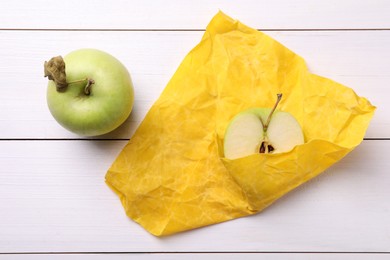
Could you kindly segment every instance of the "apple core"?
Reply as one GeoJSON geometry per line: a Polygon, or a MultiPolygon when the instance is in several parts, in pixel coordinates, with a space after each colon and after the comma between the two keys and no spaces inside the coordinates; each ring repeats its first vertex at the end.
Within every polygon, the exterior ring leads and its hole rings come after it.
{"type": "Polygon", "coordinates": [[[304,143],[304,138],[302,130],[298,122],[290,113],[276,110],[277,107],[283,95],[278,93],[276,102],[272,109],[268,108],[254,108],[241,112],[232,119],[227,128],[224,139],[224,154],[227,159],[236,159],[258,153],[263,154],[275,154],[289,151],[297,145],[304,143]]]}

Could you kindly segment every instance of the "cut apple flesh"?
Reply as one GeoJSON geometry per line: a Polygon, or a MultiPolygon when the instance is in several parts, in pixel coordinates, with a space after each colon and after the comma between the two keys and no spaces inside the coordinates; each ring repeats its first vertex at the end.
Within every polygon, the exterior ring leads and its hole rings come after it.
{"type": "Polygon", "coordinates": [[[224,140],[224,154],[227,159],[235,159],[251,155],[256,153],[260,153],[260,148],[263,142],[265,142],[272,147],[269,153],[278,153],[287,152],[294,148],[297,145],[305,143],[301,127],[295,118],[290,113],[286,112],[276,111],[273,113],[268,125],[265,130],[262,123],[266,122],[271,110],[267,108],[257,108],[245,111],[239,114],[232,120],[227,129],[224,140]]]}
{"type": "Polygon", "coordinates": [[[253,154],[258,152],[260,142],[263,140],[263,126],[257,115],[250,113],[246,114],[241,114],[234,119],[228,128],[224,140],[224,149],[225,157],[230,159],[234,159],[242,157],[253,154]]]}
{"type": "Polygon", "coordinates": [[[274,148],[273,153],[278,153],[287,152],[294,148],[297,145],[304,143],[304,139],[302,131],[300,126],[296,119],[289,113],[285,112],[278,112],[273,115],[267,130],[267,135],[268,139],[274,148]]]}

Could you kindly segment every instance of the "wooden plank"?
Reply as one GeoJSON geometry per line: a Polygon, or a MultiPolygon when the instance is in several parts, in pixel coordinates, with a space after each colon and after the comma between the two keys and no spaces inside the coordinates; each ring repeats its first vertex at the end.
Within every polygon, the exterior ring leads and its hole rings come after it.
{"type": "Polygon", "coordinates": [[[344,159],[317,178],[303,185],[278,201],[262,213],[163,238],[155,238],[127,217],[117,197],[104,183],[104,174],[126,141],[76,141],[0,141],[0,148],[0,227],[0,252],[64,252],[222,252],[388,252],[390,241],[390,205],[387,199],[390,195],[390,178],[388,172],[389,164],[387,152],[390,148],[390,141],[366,141],[344,159]]]}
{"type": "Polygon", "coordinates": [[[390,2],[385,0],[339,1],[276,0],[206,1],[121,0],[103,1],[72,0],[57,2],[42,0],[30,1],[0,1],[0,167],[0,259],[188,259],[388,259],[390,254],[390,204],[388,151],[390,147],[389,91],[390,43],[390,2]],[[105,50],[120,58],[131,71],[136,89],[136,100],[133,114],[118,131],[98,138],[115,139],[129,139],[150,107],[159,95],[188,51],[198,43],[208,22],[220,10],[252,27],[263,30],[305,58],[311,71],[333,79],[353,88],[360,95],[367,97],[378,109],[367,133],[366,138],[384,138],[388,140],[367,140],[347,157],[320,176],[292,192],[260,214],[163,238],[153,237],[126,216],[117,197],[104,183],[105,172],[127,140],[83,140],[61,128],[49,114],[45,99],[46,80],[42,76],[42,61],[54,55],[61,54],[80,47],[93,47],[105,50]],[[53,138],[70,139],[61,141],[45,140],[53,138]]]}
{"type": "MultiPolygon", "coordinates": [[[[43,61],[60,54],[64,55],[72,50],[84,47],[91,47],[105,50],[120,59],[128,68],[132,75],[135,88],[135,101],[134,110],[128,121],[119,130],[100,138],[130,138],[154,102],[158,97],[186,54],[199,42],[203,32],[129,32],[19,31],[0,31],[0,69],[2,73],[0,84],[3,88],[0,97],[0,138],[79,138],[58,125],[48,111],[45,98],[47,79],[43,77],[43,61]]],[[[386,112],[390,110],[389,95],[390,76],[388,72],[390,65],[390,53],[388,49],[390,42],[390,31],[339,31],[323,32],[306,31],[302,32],[266,32],[271,36],[305,58],[310,69],[314,73],[333,79],[354,89],[359,95],[367,97],[378,109],[365,137],[372,138],[388,138],[390,131],[390,119],[386,112]]]]}
{"type": "Polygon", "coordinates": [[[334,0],[323,1],[319,0],[314,1],[298,0],[294,1],[284,0],[273,1],[263,0],[252,0],[230,1],[223,0],[211,1],[204,0],[192,1],[134,0],[130,1],[114,0],[109,2],[102,0],[92,2],[84,0],[72,0],[57,2],[46,0],[29,1],[15,0],[15,1],[0,1],[0,29],[16,29],[20,28],[37,29],[162,29],[203,29],[212,17],[220,10],[235,18],[256,28],[270,29],[345,29],[390,28],[390,21],[387,16],[390,11],[389,1],[383,0],[366,0],[362,1],[346,0],[342,1],[334,0]]]}
{"type": "Polygon", "coordinates": [[[233,253],[173,253],[152,253],[154,254],[146,253],[127,253],[109,254],[105,253],[103,254],[33,254],[28,255],[24,254],[8,255],[0,255],[0,259],[13,260],[44,260],[48,259],[53,260],[66,260],[70,259],[75,260],[125,260],[132,259],[147,260],[154,259],[165,260],[198,259],[229,260],[233,259],[264,260],[279,260],[283,259],[296,260],[310,260],[314,259],[321,260],[353,260],[376,259],[389,259],[389,254],[383,253],[366,253],[362,254],[354,253],[233,253]]]}

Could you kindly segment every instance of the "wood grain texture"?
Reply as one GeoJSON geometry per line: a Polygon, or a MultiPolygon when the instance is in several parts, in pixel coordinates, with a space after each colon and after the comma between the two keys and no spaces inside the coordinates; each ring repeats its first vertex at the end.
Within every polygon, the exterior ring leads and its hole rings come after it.
{"type": "Polygon", "coordinates": [[[3,13],[0,17],[0,29],[13,29],[17,28],[28,29],[113,29],[148,30],[152,29],[175,30],[203,30],[211,17],[220,10],[258,29],[379,29],[390,29],[390,23],[388,16],[390,9],[388,2],[384,0],[357,1],[351,0],[330,0],[326,1],[318,0],[311,1],[303,0],[290,1],[282,0],[271,1],[265,0],[247,0],[233,1],[219,0],[215,1],[199,0],[195,1],[135,0],[130,1],[120,0],[105,1],[73,0],[58,2],[46,0],[36,0],[33,4],[20,0],[0,2],[0,9],[3,13]]]}
{"type": "MultiPolygon", "coordinates": [[[[13,31],[0,31],[0,55],[2,59],[0,65],[2,73],[0,84],[5,87],[0,98],[0,138],[80,138],[59,126],[49,113],[46,103],[46,93],[47,79],[43,77],[43,61],[58,55],[64,55],[77,48],[90,47],[104,50],[114,55],[124,63],[131,73],[135,89],[135,101],[133,113],[124,125],[116,131],[99,138],[130,138],[150,108],[157,99],[184,57],[200,40],[203,32],[101,32],[13,31]],[[34,124],[25,124],[33,120],[34,124]]],[[[369,99],[375,106],[379,107],[367,133],[368,138],[389,137],[390,129],[390,117],[386,114],[390,109],[388,101],[390,80],[388,69],[390,65],[390,53],[388,49],[390,42],[390,31],[308,32],[278,32],[267,32],[267,33],[304,58],[312,72],[332,79],[352,88],[360,95],[369,99]]]]}
{"type": "Polygon", "coordinates": [[[390,2],[386,0],[327,0],[280,0],[200,1],[158,0],[105,0],[34,1],[0,1],[0,259],[243,259],[388,259],[390,255],[390,189],[389,161],[390,137],[389,99],[390,71],[390,2]],[[105,172],[125,145],[168,82],[185,56],[200,40],[209,20],[220,10],[244,23],[265,32],[304,58],[311,72],[330,78],[352,88],[360,95],[366,97],[378,108],[366,134],[366,140],[345,158],[318,177],[299,187],[259,214],[163,238],[155,238],[126,216],[118,198],[104,183],[105,172]],[[117,130],[100,138],[105,140],[85,140],[63,129],[57,124],[48,111],[45,98],[47,80],[43,76],[43,60],[84,47],[100,48],[116,56],[128,67],[134,82],[136,97],[133,112],[125,124],[117,130]]]}
{"type": "Polygon", "coordinates": [[[117,197],[104,183],[104,175],[117,153],[126,143],[125,141],[4,141],[0,142],[0,165],[5,166],[0,177],[0,252],[203,252],[352,252],[379,252],[388,251],[390,226],[390,206],[387,199],[390,195],[388,174],[382,168],[388,168],[387,154],[382,151],[390,150],[390,141],[366,141],[343,160],[315,179],[309,182],[282,198],[269,208],[259,214],[226,222],[164,238],[157,238],[149,234],[133,221],[126,217],[117,197]]]}
{"type": "Polygon", "coordinates": [[[77,260],[126,260],[130,259],[145,260],[157,259],[161,260],[196,259],[205,260],[203,259],[224,260],[242,259],[244,258],[250,260],[280,260],[284,259],[295,260],[311,260],[315,259],[322,260],[356,260],[375,259],[384,260],[388,259],[388,255],[383,253],[366,253],[362,254],[356,253],[236,253],[232,254],[220,253],[153,253],[154,254],[146,253],[124,253],[112,254],[108,253],[101,254],[93,253],[91,254],[31,254],[3,255],[5,256],[0,255],[0,260],[4,259],[9,260],[48,260],[46,259],[55,260],[70,260],[68,259],[77,260]]]}

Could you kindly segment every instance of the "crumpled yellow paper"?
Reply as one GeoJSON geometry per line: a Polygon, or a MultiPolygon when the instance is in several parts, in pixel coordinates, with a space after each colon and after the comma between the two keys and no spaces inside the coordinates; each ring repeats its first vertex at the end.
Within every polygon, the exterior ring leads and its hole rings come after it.
{"type": "Polygon", "coordinates": [[[310,73],[302,58],[270,37],[219,12],[211,21],[201,41],[185,58],[157,101],[153,105],[138,129],[107,172],[106,182],[119,196],[128,216],[156,236],[168,235],[257,213],[294,188],[319,174],[342,158],[362,141],[375,109],[365,98],[357,96],[353,90],[333,81],[310,73]],[[250,107],[273,107],[277,93],[284,93],[278,109],[292,113],[298,120],[304,131],[305,143],[287,153],[279,154],[258,154],[235,160],[229,160],[223,157],[223,139],[227,124],[238,113],[250,107]]]}

